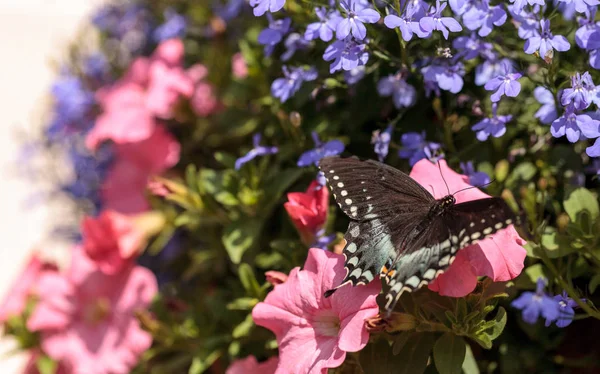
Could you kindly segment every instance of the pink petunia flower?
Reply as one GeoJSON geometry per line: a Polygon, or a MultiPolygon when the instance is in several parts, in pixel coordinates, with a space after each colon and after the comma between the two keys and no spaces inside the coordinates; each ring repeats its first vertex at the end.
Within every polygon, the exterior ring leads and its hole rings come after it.
{"type": "Polygon", "coordinates": [[[0,323],[5,322],[12,316],[16,316],[21,315],[24,311],[29,297],[37,293],[37,287],[40,277],[47,273],[53,273],[57,271],[57,266],[45,262],[35,253],[33,253],[23,271],[13,284],[0,307],[0,323]]]}
{"type": "Polygon", "coordinates": [[[215,95],[213,86],[204,80],[208,74],[208,70],[203,64],[195,64],[187,70],[187,75],[191,78],[195,85],[193,94],[190,100],[190,105],[195,114],[201,117],[206,117],[218,111],[221,106],[215,95]]]}
{"type": "Polygon", "coordinates": [[[316,188],[319,186],[317,181],[313,181],[309,186],[306,192],[295,192],[287,194],[288,202],[284,203],[284,206],[296,228],[300,234],[304,242],[308,244],[314,242],[315,234],[322,228],[325,223],[327,218],[329,199],[329,190],[326,188],[316,188]]]}
{"type": "Polygon", "coordinates": [[[116,160],[109,171],[102,187],[101,196],[105,209],[111,209],[126,214],[140,213],[149,209],[149,205],[144,193],[150,177],[161,173],[173,166],[179,161],[180,146],[176,139],[162,127],[157,127],[153,135],[144,141],[116,146],[116,160]]]}
{"type": "MultiPolygon", "coordinates": [[[[477,283],[477,276],[487,276],[495,281],[507,281],[515,278],[522,272],[527,251],[522,247],[526,243],[518,234],[512,224],[506,228],[475,244],[460,250],[451,266],[433,282],[429,285],[429,289],[438,292],[443,296],[462,297],[473,291],[477,283]]],[[[415,164],[410,174],[411,177],[431,192],[438,199],[448,194],[448,188],[451,194],[470,186],[468,182],[469,177],[457,173],[448,167],[445,160],[439,160],[440,167],[424,159],[415,164]],[[444,178],[448,186],[444,182],[444,178]]],[[[456,202],[459,203],[488,197],[490,196],[476,188],[472,188],[455,194],[456,202]]]]}
{"type": "Polygon", "coordinates": [[[286,282],[276,286],[267,296],[265,300],[254,307],[252,315],[256,324],[267,328],[275,333],[279,346],[279,363],[276,373],[325,373],[327,369],[340,366],[343,362],[347,352],[355,352],[361,350],[368,343],[369,335],[365,327],[365,319],[376,316],[379,311],[376,301],[380,288],[380,282],[372,282],[367,286],[353,288],[349,287],[341,288],[328,299],[323,296],[324,292],[339,284],[344,277],[344,257],[316,248],[311,248],[302,271],[297,267],[292,270],[286,282]]]}
{"type": "Polygon", "coordinates": [[[91,217],[85,217],[82,222],[81,229],[83,237],[82,246],[88,257],[97,264],[100,270],[108,274],[114,274],[118,272],[125,266],[131,263],[133,257],[140,250],[144,240],[144,236],[142,232],[135,227],[131,219],[126,216],[110,210],[104,210],[97,218],[91,217]]]}
{"type": "Polygon", "coordinates": [[[248,357],[234,361],[226,370],[225,374],[274,374],[278,365],[279,361],[277,357],[272,357],[265,361],[260,363],[257,360],[255,356],[248,356],[248,357]]]}
{"type": "Polygon", "coordinates": [[[81,248],[74,248],[72,265],[67,273],[43,274],[38,283],[39,301],[27,322],[28,329],[40,332],[42,349],[49,356],[73,369],[73,373],[98,374],[126,374],[136,364],[141,354],[149,348],[152,342],[152,336],[147,332],[142,330],[135,316],[136,311],[147,308],[157,291],[157,283],[153,274],[143,267],[132,265],[113,275],[108,275],[97,270],[95,264],[86,256],[81,248]]]}
{"type": "Polygon", "coordinates": [[[248,73],[248,68],[245,60],[240,52],[238,52],[232,56],[232,72],[234,77],[238,79],[243,79],[247,77],[248,73]]]}

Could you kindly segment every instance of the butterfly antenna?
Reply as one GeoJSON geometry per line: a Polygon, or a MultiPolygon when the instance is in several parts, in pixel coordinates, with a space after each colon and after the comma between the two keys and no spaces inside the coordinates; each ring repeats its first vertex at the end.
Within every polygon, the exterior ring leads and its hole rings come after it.
{"type": "Polygon", "coordinates": [[[449,187],[443,175],[443,174],[439,160],[437,162],[439,170],[440,170],[440,174],[447,188],[448,194],[449,195],[451,194],[449,190],[449,187]]]}
{"type": "Polygon", "coordinates": [[[495,179],[494,179],[489,182],[482,185],[477,186],[473,186],[467,187],[457,191],[452,194],[453,196],[460,192],[475,188],[482,188],[487,186],[490,185],[495,182],[495,179]]]}

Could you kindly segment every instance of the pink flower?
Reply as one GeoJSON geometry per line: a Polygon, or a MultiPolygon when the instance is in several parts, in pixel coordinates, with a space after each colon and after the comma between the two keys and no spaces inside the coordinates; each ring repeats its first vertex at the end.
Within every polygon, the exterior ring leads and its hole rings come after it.
{"type": "Polygon", "coordinates": [[[73,369],[73,373],[98,374],[126,374],[137,362],[140,355],[150,347],[152,339],[150,334],[142,330],[135,316],[135,311],[147,308],[151,300],[157,292],[157,284],[154,275],[148,270],[139,266],[131,266],[118,273],[110,275],[97,271],[94,263],[84,255],[82,249],[75,247],[70,271],[65,274],[44,274],[39,281],[39,301],[27,322],[28,329],[40,332],[42,349],[49,356],[73,369]]]}
{"type": "MultiPolygon", "coordinates": [[[[522,246],[526,243],[517,233],[514,226],[510,226],[475,244],[460,250],[451,266],[433,282],[429,285],[430,289],[445,296],[460,297],[467,295],[475,289],[477,281],[477,276],[487,276],[496,281],[507,281],[513,279],[519,275],[523,268],[526,251],[522,246]]],[[[427,189],[438,199],[448,194],[448,189],[452,193],[470,186],[468,176],[460,175],[449,168],[444,160],[440,160],[441,172],[437,165],[425,159],[416,163],[411,171],[410,176],[427,189]],[[442,176],[448,185],[447,189],[442,176]]],[[[459,203],[488,197],[490,196],[475,187],[455,194],[456,202],[459,203]]]]}
{"type": "Polygon", "coordinates": [[[254,356],[248,356],[248,357],[234,361],[227,369],[225,374],[271,374],[275,373],[277,366],[279,361],[277,357],[272,357],[262,363],[258,363],[254,356]]]}
{"type": "Polygon", "coordinates": [[[288,275],[284,273],[277,271],[268,271],[266,272],[265,273],[266,281],[275,286],[276,285],[281,284],[287,281],[288,277],[288,275]]]}
{"type": "Polygon", "coordinates": [[[317,189],[318,183],[314,180],[309,186],[305,193],[297,192],[287,194],[288,200],[284,205],[285,208],[305,243],[313,243],[315,234],[323,227],[326,221],[329,203],[329,190],[326,188],[317,189]]]}
{"type": "Polygon", "coordinates": [[[83,236],[82,246],[88,257],[97,264],[100,270],[108,274],[115,274],[125,266],[131,263],[133,256],[140,250],[144,240],[143,233],[138,230],[134,225],[131,218],[110,210],[106,210],[101,213],[99,217],[95,218],[91,217],[85,217],[81,228],[83,236]]]}
{"type": "Polygon", "coordinates": [[[252,315],[256,324],[267,328],[275,333],[279,346],[279,363],[276,373],[325,373],[327,368],[339,367],[344,360],[347,352],[355,352],[360,350],[368,343],[369,335],[365,327],[365,319],[373,317],[380,312],[375,299],[381,289],[379,282],[371,282],[368,286],[354,288],[348,287],[341,288],[329,298],[324,298],[324,292],[338,285],[344,277],[344,257],[316,248],[311,248],[303,270],[297,267],[292,270],[286,282],[275,286],[274,290],[268,294],[265,300],[254,307],[252,315]]]}
{"type": "Polygon", "coordinates": [[[58,271],[55,265],[47,263],[40,259],[38,255],[34,253],[30,258],[24,270],[13,284],[0,307],[0,322],[5,322],[12,316],[17,316],[22,314],[26,306],[29,297],[37,293],[37,287],[41,276],[47,273],[52,273],[58,271]]]}
{"type": "Polygon", "coordinates": [[[232,72],[234,77],[238,79],[243,79],[247,77],[248,73],[248,69],[245,61],[241,53],[237,52],[239,53],[234,54],[232,58],[232,72]]]}
{"type": "Polygon", "coordinates": [[[117,145],[115,150],[117,157],[104,182],[101,195],[105,209],[110,209],[127,214],[139,213],[148,210],[149,206],[144,193],[150,177],[161,173],[173,166],[179,161],[180,146],[176,139],[162,127],[157,127],[153,135],[144,141],[127,144],[117,145]]]}
{"type": "Polygon", "coordinates": [[[191,107],[195,114],[202,117],[206,117],[216,112],[219,108],[219,103],[215,97],[213,87],[208,83],[204,82],[200,82],[196,84],[193,96],[191,97],[190,102],[191,107]]]}

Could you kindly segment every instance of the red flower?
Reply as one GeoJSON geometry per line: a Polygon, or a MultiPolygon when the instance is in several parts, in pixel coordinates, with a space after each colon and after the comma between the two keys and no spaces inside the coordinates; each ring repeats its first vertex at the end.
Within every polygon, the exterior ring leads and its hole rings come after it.
{"type": "Polygon", "coordinates": [[[305,193],[300,192],[288,193],[288,202],[284,204],[285,208],[301,236],[303,241],[308,245],[313,243],[316,232],[322,228],[326,221],[328,208],[329,196],[329,191],[325,188],[318,188],[319,184],[314,180],[310,185],[305,193]]]}

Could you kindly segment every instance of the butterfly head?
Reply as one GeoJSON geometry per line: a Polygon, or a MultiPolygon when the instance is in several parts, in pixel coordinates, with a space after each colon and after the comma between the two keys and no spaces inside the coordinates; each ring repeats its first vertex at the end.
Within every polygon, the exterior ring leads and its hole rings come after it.
{"type": "Polygon", "coordinates": [[[439,200],[442,208],[447,208],[455,204],[456,202],[456,200],[454,196],[452,195],[447,195],[439,200]]]}
{"type": "Polygon", "coordinates": [[[436,203],[431,208],[429,212],[429,216],[432,218],[436,216],[438,216],[444,213],[445,211],[456,203],[456,200],[453,195],[447,195],[442,198],[437,200],[436,203]]]}

